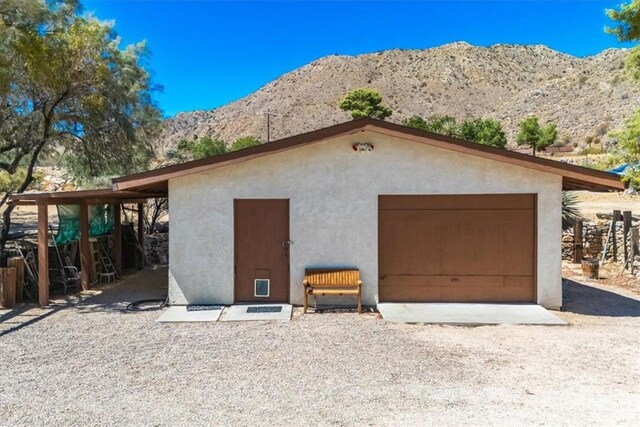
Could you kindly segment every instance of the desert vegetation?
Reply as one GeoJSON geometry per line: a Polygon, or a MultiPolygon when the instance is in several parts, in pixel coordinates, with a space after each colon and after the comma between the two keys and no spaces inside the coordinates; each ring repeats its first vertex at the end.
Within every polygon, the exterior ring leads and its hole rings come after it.
{"type": "Polygon", "coordinates": [[[6,203],[9,194],[24,192],[38,179],[36,168],[45,158],[54,159],[65,167],[66,173],[81,179],[146,170],[154,154],[153,140],[161,123],[161,114],[153,99],[154,86],[145,67],[148,52],[144,43],[122,47],[112,24],[82,13],[78,1],[64,0],[47,2],[40,0],[6,0],[0,3],[0,165],[2,184],[0,207],[3,211],[3,224],[0,240],[2,246],[7,238],[13,206],[6,203]]]}

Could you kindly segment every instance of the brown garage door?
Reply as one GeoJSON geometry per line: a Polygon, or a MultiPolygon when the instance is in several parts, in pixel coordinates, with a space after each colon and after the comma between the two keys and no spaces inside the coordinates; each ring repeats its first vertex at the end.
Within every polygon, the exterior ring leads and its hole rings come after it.
{"type": "Polygon", "coordinates": [[[381,302],[532,302],[535,298],[535,196],[530,194],[509,194],[502,195],[383,196],[379,196],[379,298],[381,302]]]}

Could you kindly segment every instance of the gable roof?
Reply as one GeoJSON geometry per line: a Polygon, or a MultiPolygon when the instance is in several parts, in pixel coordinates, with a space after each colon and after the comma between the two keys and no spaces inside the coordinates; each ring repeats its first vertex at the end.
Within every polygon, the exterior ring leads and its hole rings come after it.
{"type": "Polygon", "coordinates": [[[168,180],[187,175],[201,172],[304,146],[343,135],[366,131],[382,134],[453,151],[563,176],[563,190],[586,190],[597,191],[620,190],[626,188],[617,175],[605,172],[520,153],[479,144],[457,138],[441,135],[371,118],[361,118],[313,131],[225,154],[166,167],[113,179],[113,190],[132,190],[144,192],[167,192],[168,180]]]}

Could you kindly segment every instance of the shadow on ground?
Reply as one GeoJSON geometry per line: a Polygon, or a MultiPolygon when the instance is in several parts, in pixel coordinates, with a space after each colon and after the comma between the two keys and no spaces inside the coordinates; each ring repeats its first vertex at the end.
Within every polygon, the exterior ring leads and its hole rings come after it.
{"type": "Polygon", "coordinates": [[[146,270],[125,276],[115,283],[95,286],[92,290],[86,293],[57,297],[53,297],[51,305],[44,307],[40,307],[36,304],[23,304],[0,316],[0,338],[36,323],[62,310],[75,310],[81,314],[86,314],[98,312],[115,311],[125,314],[135,314],[136,311],[127,310],[127,306],[134,301],[150,299],[166,299],[167,287],[167,268],[157,268],[146,270]]]}
{"type": "Polygon", "coordinates": [[[64,307],[60,306],[42,309],[36,305],[26,304],[0,316],[0,324],[3,328],[0,331],[0,338],[10,333],[18,331],[50,316],[64,307]]]}
{"type": "Polygon", "coordinates": [[[587,285],[568,279],[563,279],[563,311],[585,315],[619,317],[640,317],[640,300],[628,297],[609,291],[587,285]]]}

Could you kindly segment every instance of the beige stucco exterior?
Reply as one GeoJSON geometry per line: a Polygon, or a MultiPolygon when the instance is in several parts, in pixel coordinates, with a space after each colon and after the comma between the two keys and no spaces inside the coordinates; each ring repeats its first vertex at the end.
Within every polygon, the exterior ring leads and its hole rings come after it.
{"type": "Polygon", "coordinates": [[[293,242],[290,251],[290,299],[293,304],[302,304],[302,282],[305,266],[357,266],[365,283],[363,302],[372,305],[377,302],[378,248],[378,194],[462,194],[537,193],[537,302],[548,308],[559,308],[562,302],[561,279],[561,200],[562,180],[560,176],[366,131],[336,138],[231,165],[169,180],[169,192],[171,220],[169,297],[172,304],[199,303],[230,304],[234,302],[233,200],[237,198],[277,198],[290,200],[290,237],[293,242]],[[366,141],[376,147],[371,152],[353,152],[352,144],[366,141]]]}

